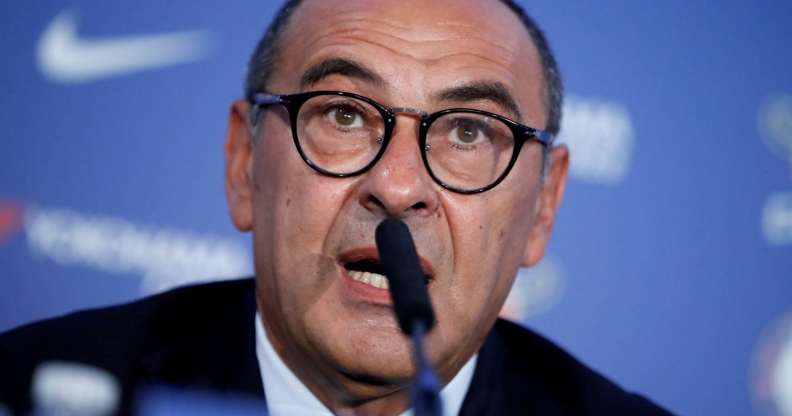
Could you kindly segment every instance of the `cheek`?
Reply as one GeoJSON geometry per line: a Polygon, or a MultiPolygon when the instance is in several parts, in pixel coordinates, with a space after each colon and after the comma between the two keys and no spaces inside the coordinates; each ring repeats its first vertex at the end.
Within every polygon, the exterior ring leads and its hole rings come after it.
{"type": "Polygon", "coordinates": [[[327,178],[311,171],[301,160],[287,162],[275,160],[273,167],[280,163],[279,169],[266,169],[261,176],[261,198],[254,215],[269,218],[270,226],[257,231],[263,232],[278,248],[278,254],[285,257],[295,257],[284,255],[304,251],[315,253],[322,253],[326,238],[343,205],[345,192],[340,180],[333,178],[327,178]]]}
{"type": "Polygon", "coordinates": [[[327,292],[327,277],[334,271],[335,263],[326,253],[325,246],[329,233],[343,206],[345,181],[320,175],[311,170],[299,157],[285,152],[298,153],[292,148],[279,148],[273,145],[257,154],[256,165],[254,170],[255,184],[254,209],[254,231],[256,270],[263,293],[278,294],[266,297],[266,304],[275,309],[269,312],[275,316],[285,313],[292,319],[297,319],[313,308],[314,304],[327,292]]]}
{"type": "Polygon", "coordinates": [[[471,296],[477,296],[482,303],[499,307],[491,302],[496,301],[508,292],[513,276],[520,264],[532,223],[533,214],[532,203],[536,197],[529,192],[525,191],[519,193],[511,193],[505,192],[485,198],[455,201],[447,205],[447,211],[454,248],[454,273],[455,285],[454,295],[458,303],[471,296]]]}
{"type": "Polygon", "coordinates": [[[477,257],[481,260],[497,259],[516,249],[518,244],[526,239],[532,222],[531,196],[518,196],[520,197],[503,198],[491,197],[478,200],[458,201],[450,205],[447,211],[451,233],[455,246],[455,255],[462,257],[456,260],[461,261],[477,257]]]}
{"type": "Polygon", "coordinates": [[[300,157],[293,145],[291,137],[267,137],[266,140],[279,139],[260,151],[257,155],[255,174],[256,184],[256,200],[254,217],[256,236],[266,241],[271,248],[270,260],[278,264],[279,270],[294,268],[296,263],[302,261],[302,256],[330,253],[335,238],[333,231],[349,209],[357,181],[352,178],[343,179],[324,176],[311,169],[300,157]]]}

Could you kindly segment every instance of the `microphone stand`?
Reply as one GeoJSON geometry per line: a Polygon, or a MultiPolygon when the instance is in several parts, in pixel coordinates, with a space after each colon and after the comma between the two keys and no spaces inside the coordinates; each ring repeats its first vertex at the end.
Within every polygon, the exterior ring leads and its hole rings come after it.
{"type": "Polygon", "coordinates": [[[438,379],[427,359],[423,346],[423,341],[426,331],[423,322],[415,321],[412,327],[412,338],[414,349],[414,358],[416,366],[416,374],[412,390],[412,399],[414,414],[416,416],[442,416],[442,402],[439,396],[440,384],[438,379]]]}

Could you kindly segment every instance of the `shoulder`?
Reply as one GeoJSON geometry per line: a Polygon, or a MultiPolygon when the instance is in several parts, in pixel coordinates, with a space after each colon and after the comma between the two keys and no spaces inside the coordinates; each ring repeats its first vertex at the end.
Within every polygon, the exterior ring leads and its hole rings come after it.
{"type": "Polygon", "coordinates": [[[140,358],[163,345],[185,339],[193,339],[207,327],[223,325],[215,322],[233,314],[227,310],[241,303],[244,297],[252,297],[254,286],[253,278],[187,286],[125,304],[82,311],[21,326],[0,335],[0,398],[0,402],[7,402],[15,408],[30,406],[26,401],[35,368],[43,362],[64,361],[87,364],[107,370],[124,384],[140,375],[140,358]]]}
{"type": "Polygon", "coordinates": [[[475,378],[485,379],[484,383],[478,382],[479,386],[491,386],[488,400],[503,403],[508,410],[522,409],[550,415],[574,414],[579,415],[610,414],[665,415],[669,414],[642,396],[628,392],[595,371],[586,366],[561,348],[542,336],[515,323],[499,319],[480,350],[475,378]]]}
{"type": "Polygon", "coordinates": [[[205,315],[217,315],[217,305],[226,304],[230,300],[248,295],[254,288],[254,279],[240,279],[185,286],[128,303],[106,307],[82,310],[59,317],[43,320],[18,327],[0,335],[0,348],[6,351],[10,348],[22,353],[36,351],[58,350],[65,346],[107,344],[127,342],[129,338],[136,338],[141,332],[177,324],[182,325],[186,322],[181,318],[191,317],[193,321],[201,318],[205,315]]]}

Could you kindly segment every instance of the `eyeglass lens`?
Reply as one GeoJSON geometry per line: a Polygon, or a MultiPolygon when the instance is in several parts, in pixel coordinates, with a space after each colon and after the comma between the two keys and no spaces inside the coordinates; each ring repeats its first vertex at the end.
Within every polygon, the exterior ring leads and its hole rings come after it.
{"type": "Polygon", "coordinates": [[[321,95],[310,98],[302,106],[298,114],[297,131],[298,140],[306,157],[319,167],[333,173],[340,174],[352,173],[361,169],[371,162],[377,155],[381,146],[385,128],[384,120],[378,110],[367,102],[349,97],[330,95],[321,95]]]}
{"type": "Polygon", "coordinates": [[[496,181],[507,168],[513,152],[514,141],[511,129],[500,120],[480,114],[463,112],[446,113],[433,121],[427,133],[426,150],[427,161],[431,171],[442,182],[456,189],[471,190],[485,187],[496,181]]]}

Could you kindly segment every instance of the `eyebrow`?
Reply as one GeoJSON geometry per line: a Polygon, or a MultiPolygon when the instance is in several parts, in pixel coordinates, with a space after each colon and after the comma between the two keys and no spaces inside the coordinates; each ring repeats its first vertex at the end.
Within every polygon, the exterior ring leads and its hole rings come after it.
{"type": "Polygon", "coordinates": [[[490,100],[502,106],[509,112],[516,117],[518,121],[522,119],[521,113],[515,99],[503,83],[496,81],[477,81],[442,90],[435,94],[435,99],[439,101],[445,100],[452,101],[459,101],[490,100]]]}
{"type": "Polygon", "coordinates": [[[327,77],[333,75],[341,75],[370,83],[376,86],[381,86],[385,84],[384,79],[375,72],[364,65],[358,62],[345,58],[330,58],[321,61],[313,65],[306,70],[303,75],[300,82],[301,90],[313,85],[327,77]]]}

